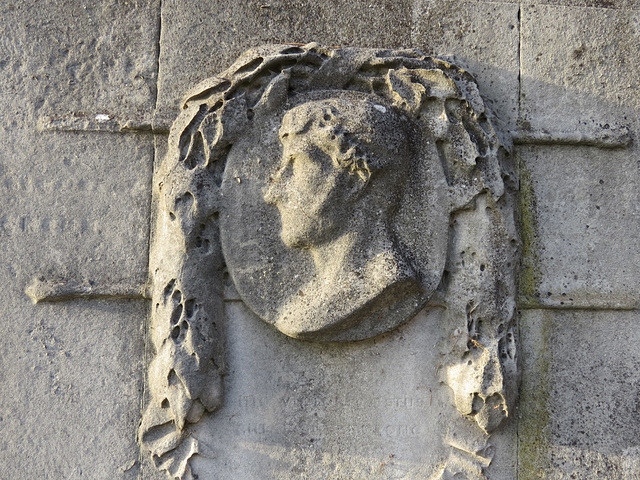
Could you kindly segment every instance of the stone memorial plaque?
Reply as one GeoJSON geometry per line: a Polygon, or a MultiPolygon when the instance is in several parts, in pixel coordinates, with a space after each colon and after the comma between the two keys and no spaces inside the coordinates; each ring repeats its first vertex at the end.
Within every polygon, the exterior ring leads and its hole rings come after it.
{"type": "Polygon", "coordinates": [[[171,129],[168,152],[154,179],[155,210],[150,266],[152,295],[151,338],[155,351],[148,368],[149,400],[139,431],[139,440],[158,468],[175,478],[323,479],[328,478],[482,478],[492,459],[490,436],[513,412],[517,380],[514,277],[519,253],[512,196],[517,185],[508,152],[500,144],[473,78],[460,68],[412,50],[339,49],[310,44],[303,46],[269,45],[250,50],[218,77],[205,80],[187,95],[183,110],[171,129]]]}
{"type": "Polygon", "coordinates": [[[206,446],[209,457],[197,456],[192,467],[203,478],[342,478],[428,478],[437,471],[448,455],[440,434],[447,431],[451,407],[433,375],[439,356],[434,338],[439,334],[440,309],[421,314],[391,334],[359,342],[337,343],[302,342],[285,336],[264,324],[238,301],[227,305],[228,325],[226,332],[229,368],[223,406],[214,415],[198,424],[195,436],[206,446]]]}

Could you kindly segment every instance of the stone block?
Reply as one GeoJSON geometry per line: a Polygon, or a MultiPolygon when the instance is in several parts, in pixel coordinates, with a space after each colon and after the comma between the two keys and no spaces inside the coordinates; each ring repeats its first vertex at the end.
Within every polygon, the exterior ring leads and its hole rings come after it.
{"type": "Polygon", "coordinates": [[[640,13],[636,11],[595,8],[583,8],[572,6],[522,5],[522,60],[521,129],[550,132],[583,132],[587,134],[599,129],[607,130],[615,125],[629,126],[633,132],[637,131],[640,85],[638,81],[640,66],[632,60],[640,47],[640,13]]]}
{"type": "Polygon", "coordinates": [[[530,248],[525,249],[525,266],[520,286],[522,299],[525,304],[558,307],[632,308],[638,305],[640,254],[637,247],[640,243],[640,204],[639,200],[640,180],[636,159],[625,150],[603,150],[589,147],[553,146],[526,146],[519,150],[530,178],[521,188],[530,195],[523,195],[523,221],[530,248]]]}
{"type": "Polygon", "coordinates": [[[523,4],[548,5],[574,7],[583,7],[601,9],[614,9],[637,10],[640,8],[636,0],[544,0],[540,1],[534,0],[526,0],[523,4]]]}
{"type": "Polygon", "coordinates": [[[0,103],[19,111],[19,117],[32,110],[39,115],[62,115],[70,112],[86,114],[104,114],[129,120],[149,117],[155,103],[156,87],[158,30],[157,23],[159,1],[139,2],[123,2],[111,0],[94,4],[72,0],[67,0],[35,6],[25,2],[5,2],[0,8],[0,16],[6,29],[0,39],[0,103]]]}
{"type": "Polygon", "coordinates": [[[0,215],[0,233],[4,246],[1,256],[5,267],[14,269],[13,280],[23,288],[39,275],[44,279],[92,282],[96,285],[117,284],[142,285],[146,280],[148,249],[151,167],[153,155],[151,139],[146,137],[88,133],[58,133],[26,134],[20,139],[17,131],[13,142],[0,144],[5,159],[0,176],[0,197],[7,208],[0,215]]]}
{"type": "Polygon", "coordinates": [[[637,478],[638,449],[640,429],[640,418],[637,414],[640,355],[637,348],[638,338],[636,325],[639,319],[637,312],[607,312],[531,310],[522,312],[520,323],[524,361],[518,434],[519,444],[519,479],[587,479],[617,478],[628,480],[637,478]]]}
{"type": "MultiPolygon", "coordinates": [[[[140,300],[77,301],[61,304],[35,305],[18,289],[3,285],[4,325],[5,332],[0,350],[2,397],[0,412],[0,427],[3,433],[0,442],[0,476],[4,478],[55,478],[136,479],[138,474],[137,464],[138,450],[135,434],[135,426],[139,420],[140,402],[143,386],[143,330],[148,306],[140,300]]],[[[2,270],[3,278],[11,278],[6,266],[2,270]]]]}

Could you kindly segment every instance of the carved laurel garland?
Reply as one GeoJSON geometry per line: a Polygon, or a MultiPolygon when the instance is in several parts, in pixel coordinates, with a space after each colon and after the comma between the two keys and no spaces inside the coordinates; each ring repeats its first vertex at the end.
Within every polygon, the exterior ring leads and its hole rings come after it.
{"type": "MultiPolygon", "coordinates": [[[[440,378],[451,388],[458,412],[476,422],[483,440],[511,413],[515,400],[517,377],[515,338],[515,269],[517,265],[518,244],[513,215],[513,193],[517,185],[506,151],[500,145],[472,76],[459,68],[413,50],[337,49],[312,45],[298,46],[269,45],[250,50],[218,77],[206,79],[187,96],[182,111],[170,130],[168,152],[154,180],[155,216],[150,263],[152,287],[151,337],[155,355],[148,368],[149,401],[139,429],[139,440],[160,468],[174,478],[191,478],[189,459],[199,451],[198,441],[190,435],[189,424],[197,423],[205,412],[213,412],[221,405],[224,368],[224,340],[220,332],[224,320],[222,255],[218,230],[219,189],[228,151],[257,113],[282,105],[290,95],[315,90],[352,90],[375,94],[421,123],[436,143],[450,190],[451,213],[450,244],[445,275],[436,295],[446,306],[445,319],[452,334],[449,343],[441,346],[444,354],[440,378]]],[[[439,474],[442,479],[460,473],[469,478],[483,478],[483,470],[490,462],[486,441],[467,446],[445,439],[452,446],[452,456],[439,474]]]]}

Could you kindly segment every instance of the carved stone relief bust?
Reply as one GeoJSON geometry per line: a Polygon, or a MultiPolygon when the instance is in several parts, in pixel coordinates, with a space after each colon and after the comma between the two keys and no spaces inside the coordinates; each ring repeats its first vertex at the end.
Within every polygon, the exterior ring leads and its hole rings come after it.
{"type": "Polygon", "coordinates": [[[293,97],[277,116],[267,116],[256,128],[261,129],[260,138],[267,138],[270,132],[278,134],[256,147],[239,142],[230,150],[222,191],[227,207],[221,219],[222,245],[228,268],[241,296],[259,316],[285,334],[303,339],[341,341],[367,338],[392,329],[420,310],[436,287],[444,266],[448,217],[442,168],[433,149],[416,151],[421,129],[400,110],[373,95],[357,92],[315,91],[293,97]],[[406,230],[411,219],[397,214],[404,207],[420,214],[419,219],[430,223],[429,241],[415,242],[406,230]],[[423,258],[416,258],[412,250],[425,251],[423,258]]]}
{"type": "MultiPolygon", "coordinates": [[[[443,328],[451,333],[437,346],[444,354],[434,376],[448,387],[458,412],[475,422],[483,436],[495,430],[514,408],[517,375],[515,345],[515,270],[519,248],[515,227],[512,195],[517,185],[508,154],[498,140],[472,76],[457,67],[414,51],[324,48],[311,44],[301,47],[270,45],[249,51],[218,77],[205,80],[187,96],[182,112],[171,129],[168,153],[154,179],[155,223],[150,269],[153,292],[151,331],[155,354],[147,373],[152,394],[139,431],[140,440],[160,468],[179,478],[188,477],[190,458],[200,450],[189,429],[207,412],[214,412],[223,403],[222,378],[225,368],[223,291],[227,272],[244,303],[261,319],[292,338],[317,342],[352,342],[378,336],[408,322],[422,309],[442,309],[443,328]]],[[[454,455],[440,467],[441,478],[465,471],[454,455]]],[[[477,452],[479,471],[489,463],[477,452]]]]}

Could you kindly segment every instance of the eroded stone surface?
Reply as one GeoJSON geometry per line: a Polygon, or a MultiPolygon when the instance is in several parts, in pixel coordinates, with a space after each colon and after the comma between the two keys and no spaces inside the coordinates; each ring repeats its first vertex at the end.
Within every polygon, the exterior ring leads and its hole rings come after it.
{"type": "Polygon", "coordinates": [[[4,301],[14,314],[14,325],[10,332],[5,333],[0,353],[3,366],[0,381],[6,394],[0,409],[0,424],[4,433],[0,445],[0,473],[20,478],[81,478],[87,474],[97,479],[134,479],[138,477],[136,436],[131,427],[139,421],[140,396],[143,389],[142,326],[139,318],[144,318],[147,308],[144,302],[115,300],[34,306],[18,289],[6,288],[3,292],[4,301]]]}
{"type": "Polygon", "coordinates": [[[29,96],[28,111],[32,108],[41,116],[74,113],[86,115],[116,115],[131,119],[147,115],[155,102],[156,58],[158,2],[126,2],[108,1],[97,4],[81,4],[72,0],[37,6],[21,2],[6,3],[0,8],[5,30],[0,43],[0,72],[2,84],[0,99],[14,104],[20,118],[26,111],[17,93],[29,96]]]}
{"type": "Polygon", "coordinates": [[[611,128],[617,125],[625,125],[637,130],[638,92],[638,65],[629,61],[640,46],[639,23],[638,11],[541,5],[522,6],[522,68],[521,127],[525,129],[553,131],[585,131],[611,128]]]}
{"type": "Polygon", "coordinates": [[[40,132],[37,125],[43,116],[82,111],[85,116],[104,114],[126,117],[144,114],[154,106],[155,66],[154,44],[156,2],[105,2],[91,5],[74,2],[39,3],[5,2],[0,7],[0,155],[0,264],[4,334],[0,352],[2,395],[0,411],[0,478],[64,478],[133,479],[138,476],[136,435],[131,429],[138,421],[144,382],[144,326],[148,308],[141,300],[78,301],[38,306],[23,292],[36,276],[60,281],[71,279],[103,286],[120,282],[142,285],[147,277],[151,166],[153,157],[152,139],[144,136],[98,136],[81,132],[40,132]]]}
{"type": "MultiPolygon", "coordinates": [[[[228,309],[222,309],[222,266],[224,260],[242,299],[264,320],[288,335],[322,342],[370,339],[410,319],[429,300],[429,310],[446,307],[438,328],[450,335],[433,333],[442,357],[425,365],[433,380],[448,385],[438,395],[452,395],[452,404],[462,416],[449,417],[449,431],[434,427],[442,442],[429,460],[415,460],[413,475],[482,477],[494,454],[486,439],[512,414],[516,396],[517,360],[515,317],[515,273],[519,248],[514,222],[513,188],[518,184],[507,152],[500,145],[473,78],[461,69],[415,51],[342,49],[311,44],[303,46],[269,45],[250,50],[219,76],[204,80],[188,94],[181,114],[172,127],[167,155],[154,180],[157,210],[150,269],[152,276],[152,339],[156,354],[149,367],[150,398],[139,433],[143,447],[150,451],[157,466],[175,477],[188,478],[209,450],[201,421],[223,405],[220,376],[224,371],[228,309]],[[338,241],[339,247],[332,256],[323,251],[338,241]],[[332,311],[322,316],[322,306],[332,311]],[[261,253],[265,244],[271,255],[261,253]]],[[[325,476],[327,472],[314,462],[307,475],[325,476]]],[[[263,468],[247,457],[248,468],[263,468]]],[[[342,434],[329,424],[329,436],[342,434]]],[[[278,428],[260,433],[278,436],[278,428]]]]}
{"type": "Polygon", "coordinates": [[[255,119],[256,126],[230,153],[222,187],[226,205],[222,220],[222,241],[228,268],[245,301],[263,318],[290,336],[320,340],[356,340],[382,333],[404,322],[423,307],[440,282],[446,254],[448,211],[446,181],[435,148],[418,151],[409,148],[409,142],[424,144],[408,128],[416,128],[403,114],[381,97],[353,92],[326,91],[320,93],[326,100],[315,100],[319,95],[299,95],[285,115],[267,115],[266,121],[255,119]],[[412,235],[416,225],[423,225],[419,236],[412,235]],[[274,292],[273,285],[282,286],[274,292]]]}
{"type": "Polygon", "coordinates": [[[523,368],[522,402],[519,432],[520,454],[519,479],[615,478],[634,479],[637,475],[637,451],[640,420],[637,415],[638,401],[638,367],[640,360],[636,346],[638,312],[565,312],[536,310],[523,312],[521,319],[523,354],[530,360],[523,368]]]}
{"type": "MultiPolygon", "coordinates": [[[[538,1],[528,0],[523,4],[548,5],[570,7],[584,7],[603,10],[637,10],[640,8],[638,4],[635,0],[546,0],[538,1]]],[[[602,11],[601,11],[601,13],[607,13],[602,11]]]]}
{"type": "Polygon", "coordinates": [[[528,277],[521,287],[525,303],[567,308],[571,307],[630,308],[638,305],[638,270],[640,266],[638,247],[640,241],[639,202],[640,181],[636,159],[625,150],[608,151],[587,147],[550,146],[522,148],[521,155],[532,179],[531,191],[533,201],[525,206],[536,218],[532,239],[537,247],[531,251],[533,268],[539,268],[539,278],[528,277]],[[573,175],[579,169],[580,176],[573,175]]]}
{"type": "Polygon", "coordinates": [[[230,320],[226,332],[229,349],[229,371],[227,377],[225,402],[222,409],[199,425],[196,434],[210,448],[210,458],[198,457],[192,466],[201,479],[228,478],[307,478],[311,479],[392,478],[402,475],[412,478],[429,478],[446,459],[448,451],[441,439],[453,407],[446,391],[440,388],[431,368],[439,361],[438,338],[443,334],[440,309],[429,315],[423,314],[398,331],[375,340],[346,344],[316,344],[291,339],[268,327],[239,302],[232,302],[226,307],[230,320]]]}
{"type": "Polygon", "coordinates": [[[509,132],[516,129],[516,123],[519,113],[518,97],[519,93],[519,63],[520,25],[519,16],[520,6],[515,2],[463,2],[452,0],[433,2],[426,0],[418,0],[413,4],[412,46],[425,52],[452,62],[472,72],[478,83],[480,91],[489,109],[495,116],[494,120],[498,126],[498,133],[505,144],[511,141],[509,132]]]}

